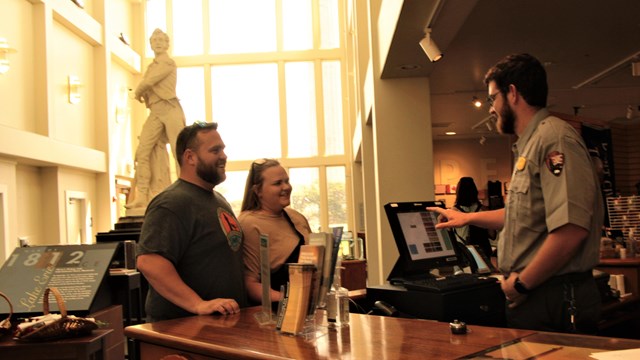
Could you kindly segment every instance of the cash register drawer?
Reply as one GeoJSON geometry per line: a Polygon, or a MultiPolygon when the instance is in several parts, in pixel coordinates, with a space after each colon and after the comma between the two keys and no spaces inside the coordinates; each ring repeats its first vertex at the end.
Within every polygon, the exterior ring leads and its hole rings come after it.
{"type": "Polygon", "coordinates": [[[372,304],[376,301],[381,300],[393,305],[400,312],[401,316],[450,322],[456,319],[471,324],[489,326],[506,326],[504,309],[505,305],[504,295],[498,282],[491,285],[438,293],[412,290],[408,290],[400,286],[386,284],[384,285],[368,287],[366,293],[368,303],[372,304]]]}

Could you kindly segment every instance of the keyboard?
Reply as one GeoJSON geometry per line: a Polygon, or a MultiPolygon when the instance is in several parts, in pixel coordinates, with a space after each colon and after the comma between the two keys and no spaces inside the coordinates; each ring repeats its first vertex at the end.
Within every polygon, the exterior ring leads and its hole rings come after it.
{"type": "Polygon", "coordinates": [[[405,280],[403,284],[406,289],[411,290],[415,290],[431,292],[446,292],[466,288],[471,288],[481,286],[486,286],[497,282],[496,278],[481,276],[474,274],[463,273],[463,274],[444,276],[446,277],[435,277],[407,280],[405,280]]]}

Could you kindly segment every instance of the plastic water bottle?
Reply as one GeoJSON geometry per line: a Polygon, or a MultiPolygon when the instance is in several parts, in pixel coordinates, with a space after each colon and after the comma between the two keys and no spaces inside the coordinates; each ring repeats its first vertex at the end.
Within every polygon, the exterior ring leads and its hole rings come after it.
{"type": "Polygon", "coordinates": [[[357,237],[354,244],[354,250],[353,254],[355,259],[358,260],[363,260],[364,258],[364,249],[363,240],[361,237],[357,237]]]}
{"type": "Polygon", "coordinates": [[[349,325],[349,297],[348,290],[341,286],[340,270],[344,268],[338,266],[335,271],[334,280],[330,291],[327,296],[327,321],[329,327],[343,327],[349,325]]]}

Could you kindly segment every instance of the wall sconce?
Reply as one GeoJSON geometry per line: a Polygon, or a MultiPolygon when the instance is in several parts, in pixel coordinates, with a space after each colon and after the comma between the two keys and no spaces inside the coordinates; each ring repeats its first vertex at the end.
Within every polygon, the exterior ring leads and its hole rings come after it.
{"type": "Polygon", "coordinates": [[[482,102],[480,100],[477,96],[473,96],[472,101],[473,106],[477,108],[480,108],[482,106],[482,102]]]}
{"type": "Polygon", "coordinates": [[[80,102],[81,98],[80,92],[80,88],[82,84],[77,76],[69,75],[68,78],[68,99],[69,103],[74,104],[76,104],[80,102]]]}
{"type": "Polygon", "coordinates": [[[116,101],[116,117],[115,119],[117,124],[123,124],[129,119],[130,115],[130,109],[128,105],[129,99],[129,92],[131,89],[125,86],[121,86],[116,101]]]}
{"type": "Polygon", "coordinates": [[[10,68],[10,62],[8,58],[7,54],[16,52],[16,50],[10,47],[9,46],[7,40],[4,38],[0,38],[0,74],[4,74],[8,72],[10,68]]]}
{"type": "Polygon", "coordinates": [[[443,54],[430,36],[431,30],[430,28],[425,28],[425,36],[420,40],[419,44],[431,62],[435,62],[440,60],[443,56],[443,54]]]}

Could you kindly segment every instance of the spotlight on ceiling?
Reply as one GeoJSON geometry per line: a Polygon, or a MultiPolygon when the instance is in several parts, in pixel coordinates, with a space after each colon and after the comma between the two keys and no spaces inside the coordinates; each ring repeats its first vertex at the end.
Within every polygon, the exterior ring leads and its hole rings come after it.
{"type": "Polygon", "coordinates": [[[488,121],[484,123],[486,124],[485,125],[490,132],[493,131],[493,123],[492,121],[488,121]]]}
{"type": "Polygon", "coordinates": [[[477,107],[475,108],[480,108],[482,106],[482,102],[480,100],[477,96],[473,96],[472,101],[473,106],[477,107]]]}
{"type": "Polygon", "coordinates": [[[443,56],[443,54],[430,36],[431,30],[430,28],[425,28],[425,36],[420,40],[419,44],[431,62],[435,62],[440,60],[443,56]]]}

